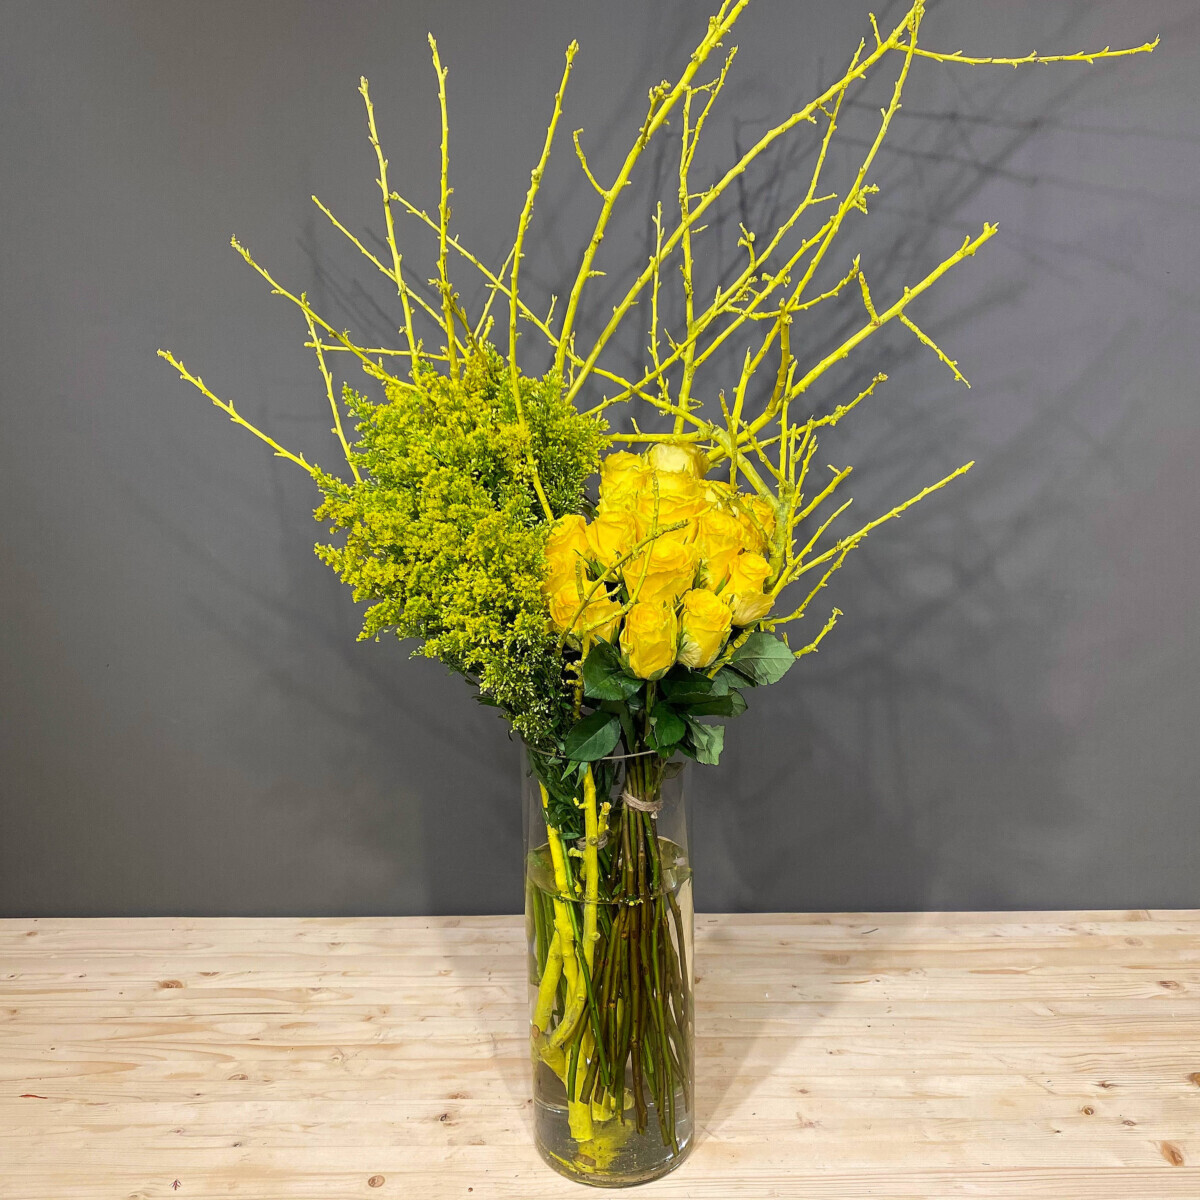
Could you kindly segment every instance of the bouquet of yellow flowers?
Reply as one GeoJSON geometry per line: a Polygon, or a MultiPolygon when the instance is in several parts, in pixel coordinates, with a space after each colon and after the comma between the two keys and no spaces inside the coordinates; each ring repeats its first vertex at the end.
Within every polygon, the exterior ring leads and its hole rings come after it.
{"type": "Polygon", "coordinates": [[[965,383],[956,364],[910,316],[911,303],[996,234],[988,223],[891,299],[875,298],[859,257],[846,258],[829,279],[818,273],[877,188],[867,178],[918,61],[967,64],[1095,61],[1154,47],[998,60],[930,50],[920,42],[926,3],[913,0],[892,29],[871,25],[838,78],[770,129],[704,187],[692,180],[696,150],[737,55],[726,42],[749,0],[723,0],[679,76],[650,88],[646,115],[612,182],[597,180],[577,129],[574,150],[599,203],[596,222],[562,306],[533,307],[520,288],[524,247],[578,47],[571,43],[509,256],[493,270],[451,233],[446,70],[430,37],[441,118],[440,204],[432,216],[392,189],[366,79],[360,82],[384,215],[386,253],[380,258],[321,202],[318,208],[394,289],[400,321],[394,346],[364,347],[278,281],[234,239],[234,248],[301,315],[323,384],[344,466],[329,472],[278,444],[167,352],[159,353],[229,417],[310,474],[324,496],[315,513],[333,536],[316,551],[368,605],[361,637],[392,633],[462,674],[511,724],[525,744],[541,834],[531,840],[527,902],[533,989],[531,1032],[542,1152],[565,1174],[607,1184],[650,1178],[677,1163],[691,1141],[692,1057],[689,872],[679,839],[665,836],[664,798],[681,761],[718,762],[726,719],[745,711],[747,690],[776,682],[835,627],[838,609],[796,646],[785,628],[801,620],[830,577],[869,533],[969,469],[970,462],[865,523],[834,537],[848,466],[821,478],[812,468],[819,438],[870,398],[887,376],[878,373],[833,405],[813,406],[812,385],[890,323],[905,327],[965,383]],[[774,229],[740,232],[741,259],[714,279],[701,276],[717,256],[696,251],[720,199],[798,126],[819,131],[810,180],[774,229]],[[675,145],[670,216],[660,200],[650,218],[654,249],[585,345],[579,326],[611,217],[649,146],[670,129],[675,145]],[[828,153],[846,95],[891,64],[893,89],[856,168],[831,182],[828,153]],[[816,305],[861,305],[861,316],[833,346],[796,351],[791,327],[816,305]],[[395,231],[398,212],[426,227],[436,242],[436,276],[423,285],[406,264],[395,231]],[[650,312],[642,366],[620,372],[605,353],[633,312],[650,312]],[[553,363],[541,378],[525,374],[517,348],[520,329],[543,337],[553,363]],[[472,317],[451,282],[452,261],[477,274],[487,299],[472,317]],[[375,396],[333,384],[337,356],[360,366],[375,396]],[[717,376],[722,348],[741,354],[741,370],[717,376]]]}

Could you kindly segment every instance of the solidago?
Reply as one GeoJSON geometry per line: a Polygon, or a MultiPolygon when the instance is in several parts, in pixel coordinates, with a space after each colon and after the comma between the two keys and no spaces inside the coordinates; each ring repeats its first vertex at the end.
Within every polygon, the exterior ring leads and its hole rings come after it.
{"type": "Polygon", "coordinates": [[[914,0],[890,30],[871,23],[843,70],[811,100],[764,130],[705,186],[692,179],[698,147],[738,53],[726,41],[750,0],[723,0],[677,78],[650,87],[645,117],[611,181],[597,179],[578,129],[573,150],[598,206],[595,226],[561,295],[536,308],[520,290],[524,250],[578,47],[571,43],[509,255],[498,268],[487,265],[450,232],[447,72],[430,37],[441,119],[439,208],[429,214],[392,189],[366,79],[360,82],[382,204],[386,253],[379,257],[317,198],[319,209],[394,289],[399,322],[395,345],[364,347],[280,283],[235,240],[234,249],[304,318],[348,476],[320,468],[274,441],[166,351],[158,352],[229,417],[309,473],[325,496],[315,513],[335,537],[316,551],[367,604],[361,637],[391,632],[469,678],[525,739],[540,795],[552,876],[533,907],[538,991],[531,1036],[535,1056],[559,1080],[577,1153],[568,1173],[596,1174],[630,1138],[649,1138],[647,1091],[663,1146],[680,1155],[675,1095],[690,1103],[690,976],[683,915],[664,879],[679,863],[655,829],[662,783],[676,754],[715,764],[725,730],[712,722],[746,710],[745,690],[779,681],[800,657],[815,651],[840,617],[838,608],[796,649],[786,633],[866,536],[967,471],[971,462],[848,531],[832,528],[851,503],[840,498],[849,465],[819,479],[812,465],[825,432],[866,407],[887,375],[862,378],[830,405],[813,401],[815,384],[888,325],[903,327],[965,384],[958,365],[912,317],[912,303],[997,234],[988,223],[890,297],[871,292],[871,266],[841,247],[879,189],[869,177],[912,72],[924,61],[973,66],[1096,61],[1153,50],[1155,42],[1129,49],[999,58],[933,50],[922,44],[926,0],[914,0]],[[758,160],[799,129],[818,130],[810,177],[774,228],[740,230],[737,260],[713,283],[697,265],[720,263],[715,206],[750,179],[758,160]],[[617,285],[615,305],[588,322],[608,226],[647,150],[672,138],[670,194],[646,216],[654,250],[617,285]],[[849,174],[832,180],[829,154],[845,99],[881,72],[891,80],[891,95],[849,174]],[[416,219],[436,238],[436,275],[424,286],[405,261],[394,229],[397,211],[416,219]],[[819,349],[793,331],[818,304],[852,306],[838,342],[819,349]],[[475,273],[487,296],[480,313],[467,314],[451,281],[451,263],[475,273]],[[646,338],[640,365],[617,369],[611,352],[631,318],[646,338]],[[553,359],[546,376],[528,378],[517,355],[521,330],[553,359]],[[358,364],[376,397],[334,384],[331,359],[358,364]]]}
{"type": "Polygon", "coordinates": [[[545,567],[546,528],[531,480],[530,461],[536,463],[551,510],[556,516],[579,507],[586,478],[595,471],[604,437],[601,427],[566,403],[554,378],[519,381],[525,420],[519,423],[507,365],[493,349],[484,345],[466,357],[461,374],[453,380],[430,367],[418,372],[416,385],[385,383],[385,403],[376,403],[346,387],[342,400],[358,422],[354,458],[359,478],[350,484],[321,470],[316,478],[326,497],[314,515],[346,536],[340,544],[319,545],[316,552],[353,588],[355,600],[373,602],[365,615],[361,639],[389,630],[402,639],[420,639],[420,652],[467,676],[533,743],[549,741],[569,716],[560,654],[547,624],[541,582],[545,567]]]}

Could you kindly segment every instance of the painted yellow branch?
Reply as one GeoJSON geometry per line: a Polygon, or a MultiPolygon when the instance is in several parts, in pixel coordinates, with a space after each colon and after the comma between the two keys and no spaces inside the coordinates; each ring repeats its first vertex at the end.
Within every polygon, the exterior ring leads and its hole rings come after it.
{"type": "MultiPolygon", "coordinates": [[[[662,254],[664,259],[671,254],[682,238],[685,229],[694,226],[723,193],[755,160],[781,137],[803,122],[811,122],[814,114],[856,80],[861,78],[903,35],[910,23],[911,12],[896,28],[885,42],[820,95],[763,135],[701,198],[699,203],[665,241],[662,254]]],[[[640,274],[614,309],[613,313],[585,359],[581,373],[577,376],[568,392],[568,398],[573,399],[601,352],[652,277],[652,268],[648,267],[640,274]]],[[[923,0],[919,0],[912,11],[919,11],[923,6],[923,0]]],[[[592,259],[585,254],[589,266],[592,259]]]]}
{"type": "MultiPolygon", "coordinates": [[[[439,326],[442,318],[433,307],[422,296],[391,269],[384,265],[370,250],[365,247],[359,238],[349,231],[317,196],[313,195],[312,200],[336,228],[404,294],[411,301],[415,301],[439,326]]],[[[394,350],[387,351],[368,351],[372,353],[386,353],[395,354],[401,352],[394,350]]],[[[425,357],[446,357],[442,356],[425,355],[425,357]]],[[[412,351],[402,352],[411,355],[412,351]]],[[[457,348],[462,349],[460,342],[457,348]]]]}
{"type": "MultiPolygon", "coordinates": [[[[519,306],[519,273],[522,260],[525,233],[532,215],[534,204],[551,151],[554,135],[562,110],[563,99],[578,46],[573,40],[566,50],[564,71],[557,92],[541,155],[531,174],[530,184],[521,214],[511,257],[509,332],[509,360],[511,387],[519,425],[524,433],[528,434],[520,388],[520,376],[517,359],[517,322],[519,306]]],[[[547,521],[552,521],[554,516],[541,483],[532,448],[526,441],[526,455],[532,482],[547,521]]]]}
{"type": "MultiPolygon", "coordinates": [[[[717,15],[710,19],[708,31],[689,59],[688,64],[676,83],[666,91],[662,86],[651,90],[650,107],[646,118],[611,187],[601,190],[604,202],[568,297],[554,365],[555,373],[562,374],[565,364],[565,346],[570,343],[584,286],[592,276],[595,256],[604,237],[616,201],[626,186],[646,146],[664,124],[706,59],[733,27],[749,0],[724,0],[717,15]]],[[[567,395],[572,400],[594,362],[594,352],[585,366],[583,374],[577,375],[567,395]]]]}
{"type": "MultiPolygon", "coordinates": [[[[334,391],[331,373],[328,369],[312,317],[306,313],[305,315],[311,341],[309,344],[314,347],[319,369],[325,385],[327,397],[332,413],[334,424],[331,430],[339,440],[346,462],[350,467],[356,482],[361,482],[361,477],[343,429],[340,411],[334,391]]],[[[301,299],[306,300],[305,294],[301,292],[301,299]]]]}
{"type": "MultiPolygon", "coordinates": [[[[789,388],[787,394],[789,400],[793,400],[804,392],[834,364],[847,358],[851,352],[887,323],[901,314],[911,301],[924,292],[953,267],[966,258],[973,256],[977,250],[997,232],[997,226],[985,224],[980,235],[973,239],[967,237],[958,250],[947,258],[916,285],[905,288],[901,296],[887,309],[872,319],[821,360],[789,388]]],[[[768,409],[748,425],[738,437],[743,440],[756,433],[777,415],[768,409]]]]}
{"type": "Polygon", "coordinates": [[[437,80],[441,128],[438,279],[442,301],[443,323],[447,342],[448,370],[451,379],[457,378],[458,372],[455,344],[455,301],[448,274],[447,241],[450,214],[449,199],[450,195],[448,149],[449,132],[445,81],[448,71],[441,64],[436,41],[431,33],[428,39],[437,80]]]}
{"type": "MultiPolygon", "coordinates": [[[[503,282],[503,275],[511,266],[511,252],[498,274],[492,271],[457,239],[449,235],[447,244],[480,272],[487,283],[489,291],[489,299],[485,307],[485,315],[495,293],[511,300],[511,288],[503,282]]],[[[529,322],[546,337],[551,346],[557,348],[559,339],[550,326],[548,320],[543,320],[518,297],[517,302],[521,317],[529,322]]],[[[596,367],[591,373],[616,383],[631,393],[647,398],[640,386],[609,370],[596,367]]],[[[439,225],[425,212],[398,193],[392,192],[392,198],[403,206],[408,213],[422,221],[436,231],[439,225]]],[[[582,360],[568,347],[566,352],[568,361],[581,366],[582,360]]],[[[477,328],[476,337],[482,336],[477,328]]]]}
{"type": "Polygon", "coordinates": [[[365,76],[360,78],[360,92],[364,99],[368,121],[369,139],[376,154],[379,173],[377,181],[382,192],[387,243],[392,256],[393,274],[401,301],[404,319],[403,331],[408,342],[412,372],[415,380],[419,364],[419,354],[408,293],[403,283],[402,258],[396,241],[387,170],[388,160],[384,157],[377,132],[373,106],[370,96],[368,82],[365,76]]]}
{"type": "Polygon", "coordinates": [[[922,343],[933,350],[941,361],[950,369],[956,379],[967,387],[971,386],[969,382],[960,372],[956,361],[950,359],[935,341],[931,338],[905,314],[901,313],[898,320],[913,332],[922,343]]]}
{"type": "Polygon", "coordinates": [[[533,1019],[534,1036],[539,1037],[547,1032],[552,1015],[558,985],[563,973],[563,958],[561,942],[556,928],[553,933],[548,949],[546,962],[539,984],[533,1019]]]}
{"type": "Polygon", "coordinates": [[[246,429],[271,447],[276,455],[291,461],[302,468],[315,480],[320,474],[319,468],[307,462],[301,454],[296,454],[279,445],[275,440],[241,416],[232,403],[221,400],[204,383],[201,377],[192,374],[171,352],[160,349],[156,353],[177,370],[182,378],[194,386],[216,406],[227,414],[232,421],[246,429]]]}
{"type": "MultiPolygon", "coordinates": [[[[289,291],[277,282],[266,269],[259,265],[235,237],[230,240],[233,247],[254,270],[270,284],[272,292],[289,300],[300,309],[302,313],[362,361],[372,375],[383,380],[401,386],[411,386],[388,374],[361,349],[344,334],[337,330],[315,312],[307,302],[289,291]]],[[[419,349],[414,346],[414,353],[419,353],[419,349]]]]}
{"type": "Polygon", "coordinates": [[[819,645],[824,638],[835,626],[839,617],[844,614],[835,607],[825,625],[813,640],[801,649],[794,652],[797,659],[811,653],[817,652],[819,645]]]}
{"type": "Polygon", "coordinates": [[[1022,57],[969,57],[958,51],[948,53],[919,49],[916,53],[922,57],[945,63],[956,63],[968,65],[1009,65],[1015,67],[1035,63],[1080,62],[1091,64],[1100,59],[1110,59],[1151,52],[1158,46],[1161,39],[1157,37],[1152,41],[1136,47],[1112,50],[1109,46],[1100,51],[1055,55],[1040,55],[1034,52],[1022,57]]]}
{"type": "Polygon", "coordinates": [[[973,461],[967,463],[936,483],[925,488],[903,503],[865,525],[820,555],[806,563],[798,561],[777,591],[798,579],[810,570],[828,563],[828,568],[801,604],[789,615],[777,618],[768,618],[763,625],[772,628],[802,617],[807,606],[836,570],[840,568],[848,554],[867,537],[869,533],[883,524],[898,517],[921,500],[965,473],[975,465],[973,461]]]}

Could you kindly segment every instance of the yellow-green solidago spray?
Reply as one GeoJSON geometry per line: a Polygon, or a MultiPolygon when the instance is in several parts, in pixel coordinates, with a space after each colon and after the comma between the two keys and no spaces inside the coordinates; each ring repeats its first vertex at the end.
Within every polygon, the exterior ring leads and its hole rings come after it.
{"type": "Polygon", "coordinates": [[[654,1178],[681,1162],[692,1141],[694,1040],[690,878],[684,825],[671,807],[683,761],[717,762],[728,718],[745,711],[747,690],[779,681],[798,659],[817,650],[841,615],[836,608],[797,646],[788,635],[847,555],[873,531],[969,470],[969,462],[879,514],[836,534],[849,466],[818,478],[812,467],[824,432],[867,405],[888,376],[876,372],[819,414],[808,403],[814,384],[890,324],[904,327],[966,385],[958,365],[909,314],[914,301],[996,236],[988,223],[892,296],[873,294],[861,257],[843,247],[877,190],[869,177],[913,73],[927,62],[975,67],[1087,63],[1150,51],[1156,46],[1001,59],[925,47],[925,0],[915,0],[890,29],[873,18],[839,75],[698,186],[692,176],[701,140],[737,64],[732,35],[750,0],[724,0],[677,77],[651,86],[644,119],[612,179],[601,179],[588,159],[586,131],[572,131],[573,154],[596,203],[595,225],[558,296],[530,298],[521,288],[522,257],[538,237],[537,197],[556,142],[578,46],[570,44],[508,257],[490,267],[452,232],[447,71],[430,37],[440,119],[438,211],[429,215],[393,188],[366,79],[360,83],[383,214],[382,258],[315,196],[327,220],[395,290],[397,336],[386,346],[365,346],[276,279],[234,238],[236,252],[297,310],[325,392],[341,463],[328,471],[278,444],[165,350],[161,355],[230,418],[310,475],[323,496],[314,513],[333,535],[316,550],[367,605],[361,638],[393,634],[462,674],[523,738],[531,788],[526,897],[537,1135],[543,1157],[566,1176],[609,1186],[654,1178]],[[768,151],[812,128],[818,133],[807,178],[772,228],[740,230],[737,259],[701,294],[697,262],[713,263],[717,205],[736,188],[751,187],[768,151]],[[595,283],[607,233],[651,149],[671,166],[670,202],[644,214],[653,251],[623,279],[598,320],[595,283]],[[880,75],[891,81],[890,96],[849,171],[833,178],[830,154],[846,99],[880,75]],[[428,281],[407,264],[395,231],[397,213],[427,228],[436,266],[428,281]],[[832,344],[818,348],[794,331],[818,305],[839,305],[855,314],[832,344]],[[634,319],[648,335],[639,368],[618,367],[616,336],[634,319]],[[458,269],[473,273],[485,299],[469,314],[452,282],[458,269]],[[335,387],[335,364],[364,378],[335,387]],[[551,361],[540,377],[522,363],[551,361]]]}

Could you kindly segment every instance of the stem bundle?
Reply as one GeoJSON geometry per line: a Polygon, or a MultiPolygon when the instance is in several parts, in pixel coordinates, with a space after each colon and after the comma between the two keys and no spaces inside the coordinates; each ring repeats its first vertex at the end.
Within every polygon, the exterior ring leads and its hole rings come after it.
{"type": "Polygon", "coordinates": [[[684,921],[676,894],[681,882],[657,829],[657,814],[628,804],[628,796],[653,807],[659,801],[664,763],[654,754],[630,758],[621,800],[611,811],[608,829],[601,828],[592,773],[586,772],[581,801],[586,827],[579,878],[573,878],[570,857],[557,830],[547,823],[548,849],[554,869],[554,895],[531,886],[530,898],[538,976],[532,1035],[536,1054],[564,1081],[572,1137],[584,1144],[596,1137],[595,1123],[614,1119],[645,1136],[653,1109],[661,1142],[677,1154],[680,1148],[676,1118],[691,1105],[691,981],[684,921]]]}

